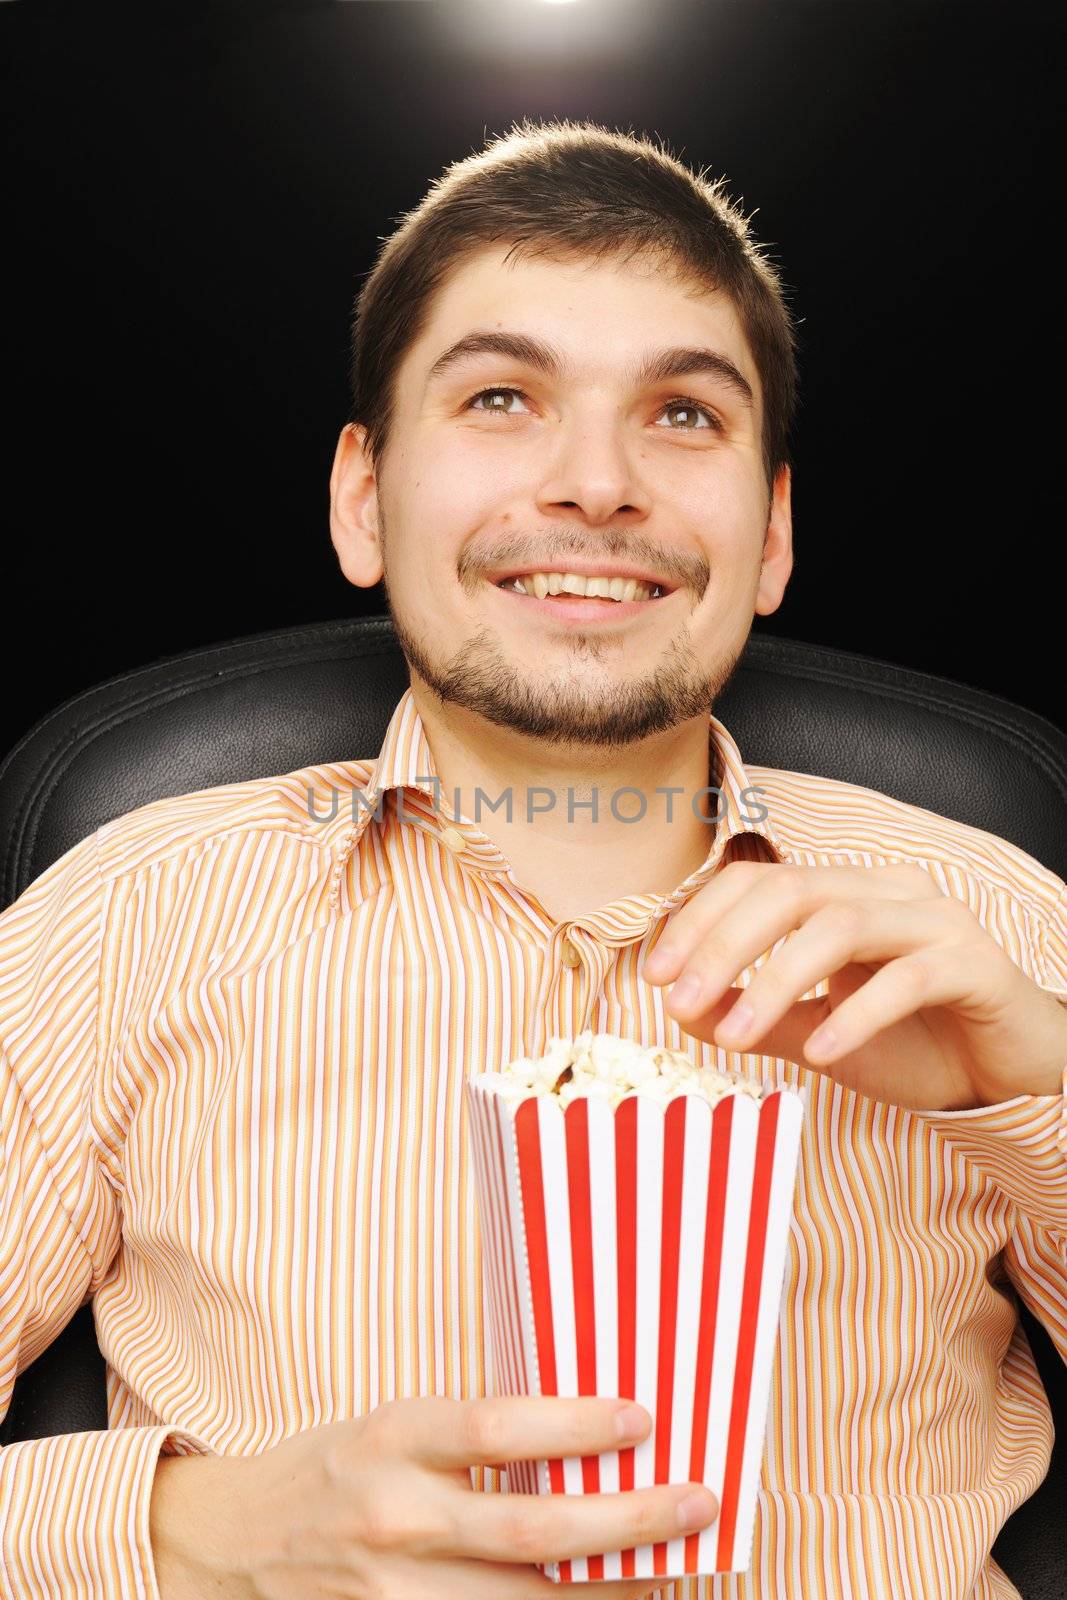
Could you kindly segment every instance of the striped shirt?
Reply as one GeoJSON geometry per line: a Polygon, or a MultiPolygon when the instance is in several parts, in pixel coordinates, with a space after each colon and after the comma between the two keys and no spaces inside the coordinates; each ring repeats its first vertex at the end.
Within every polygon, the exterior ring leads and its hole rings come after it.
{"type": "MultiPolygon", "coordinates": [[[[704,863],[669,895],[633,894],[568,922],[553,921],[478,825],[448,807],[410,688],[397,705],[379,754],[156,801],[106,823],[51,865],[0,916],[0,1417],[17,1378],[91,1297],[107,1378],[108,1429],[11,1443],[0,1452],[0,1592],[5,1600],[158,1596],[149,1536],[149,1502],[159,1453],[257,1454],[300,1430],[360,1415],[394,1396],[474,1397],[493,1392],[490,1322],[462,1090],[465,1077],[589,1028],[688,1051],[694,1062],[808,1090],[749,1572],[666,1581],[660,1600],[907,1600],[1018,1594],[988,1554],[1001,1526],[1046,1476],[1054,1433],[1049,1406],[1017,1313],[1017,1291],[1067,1357],[1067,1102],[1061,1093],[952,1113],[915,1112],[862,1097],[803,1064],[718,1049],[685,1034],[637,968],[663,921],[733,856],[816,865],[919,862],[1037,984],[1067,999],[1067,889],[1055,875],[1009,842],[857,785],[744,763],[725,725],[709,715],[709,774],[725,796],[704,863]]],[[[501,1491],[498,1471],[474,1469],[475,1492],[501,1491]]]]}

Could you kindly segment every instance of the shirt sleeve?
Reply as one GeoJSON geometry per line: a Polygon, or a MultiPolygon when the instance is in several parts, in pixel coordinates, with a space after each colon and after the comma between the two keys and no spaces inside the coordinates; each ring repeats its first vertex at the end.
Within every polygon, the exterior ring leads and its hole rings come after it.
{"type": "MultiPolygon", "coordinates": [[[[0,1421],[7,1415],[16,1378],[56,1337],[96,1290],[121,1246],[122,1206],[115,1164],[99,1136],[94,1116],[98,1061],[105,1032],[100,982],[110,888],[99,872],[95,833],[62,856],[0,915],[0,1421]]],[[[156,1464],[164,1445],[171,1454],[211,1453],[209,1444],[183,1429],[160,1425],[64,1434],[12,1443],[0,1450],[0,1600],[159,1600],[149,1534],[149,1509],[156,1464]]]]}
{"type": "MultiPolygon", "coordinates": [[[[1064,1062],[1060,1094],[1044,1096],[1021,1095],[997,1105],[962,1111],[917,1113],[936,1128],[1015,1204],[1016,1222],[1004,1254],[1005,1269],[1029,1309],[1042,1322],[1067,1363],[1067,1066],[1064,1062]]],[[[1067,887],[1062,889],[1043,932],[1036,982],[1067,1006],[1067,887]]]]}

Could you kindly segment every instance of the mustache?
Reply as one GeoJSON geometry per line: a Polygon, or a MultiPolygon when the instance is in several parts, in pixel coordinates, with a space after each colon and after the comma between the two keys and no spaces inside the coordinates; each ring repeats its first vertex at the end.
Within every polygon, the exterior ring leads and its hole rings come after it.
{"type": "Polygon", "coordinates": [[[489,571],[498,571],[511,567],[528,567],[540,571],[566,571],[571,560],[594,562],[602,559],[606,565],[616,562],[629,564],[656,574],[672,587],[693,587],[702,593],[710,578],[707,561],[701,556],[664,551],[649,542],[631,539],[627,544],[618,541],[596,544],[587,541],[577,548],[571,540],[565,549],[561,544],[537,547],[530,540],[516,541],[486,552],[473,549],[464,551],[459,561],[460,581],[474,581],[489,571]]]}

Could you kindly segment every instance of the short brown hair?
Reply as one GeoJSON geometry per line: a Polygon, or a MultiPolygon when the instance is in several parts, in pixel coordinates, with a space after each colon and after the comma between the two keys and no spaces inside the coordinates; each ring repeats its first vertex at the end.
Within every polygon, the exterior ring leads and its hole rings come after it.
{"type": "Polygon", "coordinates": [[[369,457],[376,468],[387,444],[394,410],[394,378],[405,353],[426,325],[433,296],[452,272],[493,241],[512,241],[509,258],[584,256],[628,260],[638,255],[657,256],[682,279],[731,298],[759,375],[763,394],[762,455],[769,494],[781,465],[792,463],[788,446],[797,402],[796,330],[780,277],[736,204],[723,194],[725,179],[705,180],[705,168],[695,175],[663,145],[586,121],[556,120],[545,124],[527,118],[474,154],[449,166],[385,241],[355,301],[352,323],[350,422],[366,426],[369,457]]]}

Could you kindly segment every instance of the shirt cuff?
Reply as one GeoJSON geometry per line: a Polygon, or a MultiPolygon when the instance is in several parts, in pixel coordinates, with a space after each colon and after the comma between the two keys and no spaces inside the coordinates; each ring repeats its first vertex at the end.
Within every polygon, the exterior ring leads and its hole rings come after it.
{"type": "Polygon", "coordinates": [[[938,1129],[949,1142],[1015,1203],[1019,1210],[1036,1223],[1067,1236],[1067,1064],[1061,1075],[1061,1093],[1054,1095],[1020,1095],[996,1105],[953,1111],[916,1111],[912,1113],[938,1129]]]}
{"type": "Polygon", "coordinates": [[[80,1600],[160,1600],[151,1547],[149,1514],[156,1467],[162,1447],[170,1439],[177,1454],[217,1454],[206,1442],[187,1430],[163,1425],[70,1433],[12,1443],[0,1451],[0,1600],[54,1600],[59,1594],[80,1600]]]}

